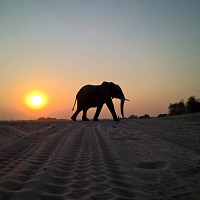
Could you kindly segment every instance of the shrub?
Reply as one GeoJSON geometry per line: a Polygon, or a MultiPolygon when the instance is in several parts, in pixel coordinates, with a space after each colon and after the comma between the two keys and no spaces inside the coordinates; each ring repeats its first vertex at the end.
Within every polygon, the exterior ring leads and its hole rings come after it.
{"type": "Polygon", "coordinates": [[[147,119],[151,117],[147,114],[143,115],[145,116],[141,116],[137,119],[147,119]]]}
{"type": "Polygon", "coordinates": [[[181,100],[179,103],[171,104],[171,102],[168,108],[169,108],[169,115],[175,115],[184,114],[185,112],[185,107],[184,100],[181,100]]]}
{"type": "Polygon", "coordinates": [[[186,103],[187,104],[184,104],[184,100],[182,100],[178,103],[171,104],[171,102],[168,108],[169,110],[169,115],[177,115],[181,114],[190,113],[200,112],[200,100],[195,97],[196,96],[192,96],[190,97],[189,97],[186,103]]]}
{"type": "Polygon", "coordinates": [[[165,114],[160,114],[157,116],[158,118],[161,117],[166,117],[167,116],[166,112],[165,114]]]}
{"type": "Polygon", "coordinates": [[[135,115],[131,115],[127,118],[132,119],[136,119],[139,118],[135,115]]]}
{"type": "Polygon", "coordinates": [[[187,102],[186,103],[186,113],[191,113],[200,112],[200,101],[198,98],[197,100],[195,96],[190,96],[192,97],[189,97],[187,102]]]}

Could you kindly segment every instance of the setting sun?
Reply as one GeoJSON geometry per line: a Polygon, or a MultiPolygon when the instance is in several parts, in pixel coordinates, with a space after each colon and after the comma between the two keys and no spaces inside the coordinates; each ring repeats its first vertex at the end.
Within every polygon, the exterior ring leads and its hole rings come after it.
{"type": "Polygon", "coordinates": [[[29,100],[29,102],[32,104],[30,105],[37,106],[41,105],[43,101],[42,97],[38,96],[39,95],[36,95],[32,96],[29,100]]]}
{"type": "Polygon", "coordinates": [[[42,107],[46,104],[46,99],[44,95],[40,92],[36,92],[38,91],[34,92],[33,92],[28,95],[27,94],[26,101],[26,102],[29,107],[38,109],[42,107]]]}

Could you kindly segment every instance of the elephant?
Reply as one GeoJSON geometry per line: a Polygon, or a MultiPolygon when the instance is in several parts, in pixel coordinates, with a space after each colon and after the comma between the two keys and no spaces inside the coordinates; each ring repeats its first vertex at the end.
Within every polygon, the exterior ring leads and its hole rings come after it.
{"type": "Polygon", "coordinates": [[[102,108],[105,102],[110,111],[114,120],[115,121],[119,121],[116,114],[114,106],[112,100],[113,98],[117,98],[121,100],[121,114],[124,119],[124,110],[123,112],[124,104],[125,100],[130,101],[126,99],[119,85],[117,85],[111,82],[105,82],[105,81],[100,85],[86,85],[84,86],[78,91],[72,110],[73,111],[77,100],[77,108],[76,112],[72,115],[71,119],[76,122],[76,118],[79,113],[79,112],[83,111],[82,120],[83,121],[90,121],[87,117],[87,112],[89,108],[93,107],[97,107],[96,112],[94,116],[93,121],[98,121],[98,118],[102,108]]]}

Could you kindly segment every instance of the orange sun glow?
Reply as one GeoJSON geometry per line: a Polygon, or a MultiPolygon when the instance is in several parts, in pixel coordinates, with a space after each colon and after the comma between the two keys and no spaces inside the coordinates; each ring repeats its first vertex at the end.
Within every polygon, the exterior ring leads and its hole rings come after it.
{"type": "Polygon", "coordinates": [[[44,95],[37,93],[32,93],[28,95],[26,101],[29,106],[33,108],[40,108],[44,105],[46,101],[44,95]]]}
{"type": "Polygon", "coordinates": [[[29,100],[30,104],[34,106],[38,106],[42,104],[43,100],[40,96],[36,95],[34,96],[32,96],[29,100]]]}

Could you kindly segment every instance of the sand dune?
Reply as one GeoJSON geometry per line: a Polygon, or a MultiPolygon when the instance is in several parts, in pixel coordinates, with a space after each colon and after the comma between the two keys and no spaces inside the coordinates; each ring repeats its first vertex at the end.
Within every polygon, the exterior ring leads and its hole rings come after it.
{"type": "Polygon", "coordinates": [[[41,200],[87,199],[96,200],[129,200],[127,199],[146,200],[156,199],[171,200],[177,199],[184,200],[191,200],[200,199],[200,113],[188,115],[162,118],[157,118],[138,120],[123,120],[116,122],[109,120],[82,122],[29,123],[0,125],[0,200],[41,200]]]}

